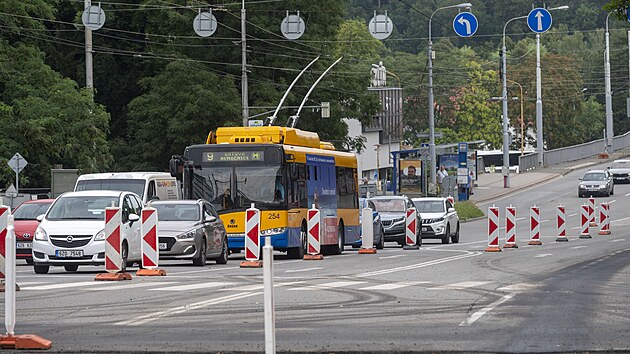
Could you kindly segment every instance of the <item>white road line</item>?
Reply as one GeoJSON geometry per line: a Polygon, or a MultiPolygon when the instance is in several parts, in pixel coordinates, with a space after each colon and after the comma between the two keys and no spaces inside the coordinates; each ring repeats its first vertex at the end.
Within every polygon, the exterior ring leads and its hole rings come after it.
{"type": "Polygon", "coordinates": [[[405,255],[391,255],[393,256],[389,256],[379,257],[379,259],[390,259],[394,258],[405,257],[405,255]]]}
{"type": "Polygon", "coordinates": [[[549,220],[544,220],[540,221],[540,223],[545,223],[551,221],[549,220]]]}
{"type": "Polygon", "coordinates": [[[626,198],[628,196],[630,196],[630,193],[625,194],[626,198]]]}
{"type": "Polygon", "coordinates": [[[613,243],[627,241],[624,239],[617,239],[613,240],[609,241],[609,242],[613,243]]]}
{"type": "Polygon", "coordinates": [[[411,265],[392,268],[369,272],[363,273],[356,275],[356,277],[369,277],[393,273],[410,270],[426,267],[457,260],[477,256],[483,254],[480,252],[468,252],[467,254],[448,257],[432,261],[425,262],[411,265]]]}
{"type": "Polygon", "coordinates": [[[83,282],[54,284],[44,285],[29,287],[21,287],[21,290],[48,290],[61,289],[78,287],[95,286],[100,286],[107,283],[93,281],[88,282],[83,282]]]}
{"type": "Polygon", "coordinates": [[[455,283],[444,285],[437,287],[428,288],[428,290],[442,290],[463,289],[475,287],[491,283],[490,281],[470,281],[466,282],[463,282],[455,283]]]}
{"type": "Polygon", "coordinates": [[[253,284],[255,285],[250,285],[237,287],[231,288],[217,289],[220,291],[251,291],[262,290],[264,287],[264,285],[260,284],[253,284]]]}
{"type": "Polygon", "coordinates": [[[321,270],[325,268],[319,267],[313,267],[311,268],[299,269],[289,270],[285,270],[285,273],[289,273],[304,272],[316,270],[321,270]]]}
{"type": "Polygon", "coordinates": [[[478,311],[473,314],[466,320],[460,323],[459,326],[469,326],[471,325],[484,315],[491,311],[498,306],[514,297],[517,294],[512,293],[506,295],[494,302],[488,306],[478,311]]]}
{"type": "Polygon", "coordinates": [[[85,288],[81,290],[90,291],[112,291],[125,289],[150,287],[160,285],[172,284],[176,284],[179,282],[165,282],[155,283],[152,282],[148,283],[136,283],[117,285],[96,287],[85,288]]]}
{"type": "Polygon", "coordinates": [[[554,255],[553,254],[549,254],[545,253],[546,254],[542,254],[534,256],[534,258],[542,258],[550,256],[554,255]]]}
{"type": "Polygon", "coordinates": [[[262,294],[262,292],[257,292],[253,293],[247,292],[234,294],[218,298],[199,302],[182,306],[179,306],[168,310],[156,312],[149,314],[136,317],[132,319],[115,323],[115,325],[122,325],[137,326],[169,316],[183,313],[218,304],[228,302],[245,298],[262,294]]]}
{"type": "Polygon", "coordinates": [[[413,281],[409,282],[400,282],[385,284],[376,285],[367,287],[360,288],[359,290],[393,290],[405,287],[417,285],[430,283],[430,281],[413,281]]]}
{"type": "Polygon", "coordinates": [[[366,283],[362,281],[339,281],[327,283],[308,286],[288,289],[290,291],[294,291],[315,290],[321,290],[338,288],[361,284],[366,283]]]}
{"type": "Polygon", "coordinates": [[[579,214],[577,213],[571,213],[573,214],[569,214],[568,217],[571,217],[576,216],[579,214]]]}
{"type": "Polygon", "coordinates": [[[525,220],[528,218],[522,217],[518,218],[516,218],[515,221],[518,221],[525,220]]]}
{"type": "Polygon", "coordinates": [[[191,284],[178,286],[164,287],[149,289],[151,291],[179,291],[194,290],[225,286],[234,284],[230,282],[209,282],[207,283],[191,284]]]}
{"type": "Polygon", "coordinates": [[[575,247],[570,247],[570,249],[578,249],[585,248],[588,246],[573,246],[575,247]]]}
{"type": "Polygon", "coordinates": [[[538,287],[538,285],[529,283],[517,283],[519,284],[514,284],[503,287],[501,287],[497,289],[498,291],[509,292],[519,292],[528,290],[533,289],[538,287]]]}

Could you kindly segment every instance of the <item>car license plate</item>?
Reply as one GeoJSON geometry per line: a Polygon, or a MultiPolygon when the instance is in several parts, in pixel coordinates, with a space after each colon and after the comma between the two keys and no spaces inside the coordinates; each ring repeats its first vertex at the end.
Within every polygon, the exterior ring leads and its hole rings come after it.
{"type": "Polygon", "coordinates": [[[16,248],[19,249],[32,249],[32,243],[30,242],[17,242],[16,244],[16,248]]]}
{"type": "Polygon", "coordinates": [[[166,250],[167,248],[167,243],[159,243],[159,249],[162,250],[166,250]]]}
{"type": "Polygon", "coordinates": [[[76,258],[83,257],[83,250],[57,250],[56,252],[56,256],[60,258],[76,258]]]}

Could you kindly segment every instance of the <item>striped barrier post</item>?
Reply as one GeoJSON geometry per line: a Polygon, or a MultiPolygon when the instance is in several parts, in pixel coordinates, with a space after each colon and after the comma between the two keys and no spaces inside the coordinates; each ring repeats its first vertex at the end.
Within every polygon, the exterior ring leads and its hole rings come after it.
{"type": "Polygon", "coordinates": [[[374,238],[373,215],[373,210],[368,207],[362,209],[361,224],[362,231],[361,232],[361,236],[362,244],[359,250],[358,254],[374,254],[378,252],[374,246],[374,238]]]}
{"type": "Polygon", "coordinates": [[[579,237],[579,238],[584,239],[588,239],[592,238],[589,233],[589,206],[585,204],[584,203],[581,207],[581,231],[579,237]]]}
{"type": "Polygon", "coordinates": [[[418,232],[417,217],[416,208],[410,208],[406,210],[405,236],[405,246],[402,248],[405,250],[415,250],[419,249],[421,238],[417,236],[418,232]],[[417,241],[420,240],[420,242],[417,241]]]}
{"type": "Polygon", "coordinates": [[[0,216],[7,219],[4,231],[3,244],[6,251],[6,266],[5,271],[6,275],[5,316],[6,335],[0,336],[0,347],[3,349],[49,349],[53,342],[33,334],[19,335],[15,335],[14,331],[16,322],[16,297],[15,293],[16,289],[16,241],[15,232],[13,224],[13,216],[9,216],[7,207],[3,214],[8,216],[0,216]]]}
{"type": "Polygon", "coordinates": [[[137,276],[166,276],[166,270],[158,268],[159,260],[159,242],[157,225],[158,227],[158,214],[156,209],[151,207],[145,207],[141,212],[141,225],[140,225],[142,240],[141,244],[142,266],[136,273],[137,276]]]}
{"type": "Polygon", "coordinates": [[[600,206],[599,229],[598,235],[607,235],[611,234],[610,227],[609,229],[610,224],[609,205],[608,203],[601,203],[600,206]]]}
{"type": "Polygon", "coordinates": [[[311,209],[308,210],[307,215],[307,231],[308,229],[307,238],[308,243],[307,248],[307,254],[302,258],[305,260],[321,260],[324,258],[321,252],[321,212],[315,206],[315,204],[313,204],[311,209]]]}
{"type": "Polygon", "coordinates": [[[531,239],[527,245],[542,245],[542,242],[540,240],[540,209],[534,205],[530,209],[530,231],[531,239]]]}
{"type": "Polygon", "coordinates": [[[485,250],[485,252],[499,252],[502,250],[499,246],[499,208],[494,206],[488,208],[488,246],[485,250]]]}
{"type": "Polygon", "coordinates": [[[5,246],[5,241],[7,234],[8,221],[8,217],[10,213],[10,210],[8,206],[0,205],[0,279],[2,280],[2,284],[0,286],[0,291],[3,292],[5,291],[4,278],[5,280],[5,269],[6,265],[5,258],[6,251],[5,246]]]}
{"type": "Polygon", "coordinates": [[[240,263],[240,268],[259,268],[263,265],[260,259],[260,210],[255,208],[254,202],[252,203],[250,208],[247,209],[245,213],[245,256],[246,260],[240,263]]]}
{"type": "Polygon", "coordinates": [[[557,236],[556,241],[559,242],[568,242],[568,239],[566,235],[566,212],[565,207],[561,206],[558,206],[557,209],[556,217],[557,225],[557,236]]]}
{"type": "Polygon", "coordinates": [[[511,206],[506,208],[506,218],[505,216],[506,224],[506,242],[503,248],[518,248],[516,241],[516,208],[511,206]]]}
{"type": "Polygon", "coordinates": [[[589,226],[597,226],[595,212],[596,214],[595,205],[595,200],[592,196],[588,198],[588,208],[589,226]]]}
{"type": "Polygon", "coordinates": [[[122,221],[122,213],[120,207],[107,207],[105,210],[105,226],[104,230],[105,234],[105,269],[107,273],[98,274],[94,279],[100,281],[105,280],[110,281],[131,280],[131,276],[129,273],[123,272],[123,261],[121,253],[122,245],[121,227],[122,221]]]}

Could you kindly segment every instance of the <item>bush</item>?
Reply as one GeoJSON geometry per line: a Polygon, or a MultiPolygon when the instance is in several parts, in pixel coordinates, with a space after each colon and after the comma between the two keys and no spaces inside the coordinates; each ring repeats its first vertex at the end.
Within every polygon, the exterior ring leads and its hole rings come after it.
{"type": "Polygon", "coordinates": [[[469,219],[474,218],[481,217],[485,215],[482,210],[479,209],[476,205],[469,201],[464,201],[460,202],[455,202],[454,206],[458,214],[460,221],[465,221],[469,219]]]}

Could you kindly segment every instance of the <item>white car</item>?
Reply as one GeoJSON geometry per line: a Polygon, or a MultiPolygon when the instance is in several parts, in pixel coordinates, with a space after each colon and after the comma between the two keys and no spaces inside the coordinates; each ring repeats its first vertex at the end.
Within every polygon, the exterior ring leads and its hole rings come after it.
{"type": "Polygon", "coordinates": [[[129,264],[141,261],[141,241],[139,216],[142,208],[140,199],[135,193],[116,191],[98,191],[67,192],[58,197],[45,214],[38,217],[40,223],[35,232],[33,243],[33,262],[35,274],[47,274],[50,266],[63,266],[66,271],[76,271],[80,265],[103,265],[105,258],[105,223],[104,219],[106,206],[121,206],[122,223],[121,228],[122,247],[121,251],[123,272],[129,264]]]}
{"type": "Polygon", "coordinates": [[[443,244],[448,244],[450,240],[454,243],[459,243],[459,237],[460,225],[458,215],[449,199],[437,197],[429,197],[425,198],[413,198],[412,200],[422,219],[422,238],[427,239],[434,238],[441,239],[443,244]]]}

